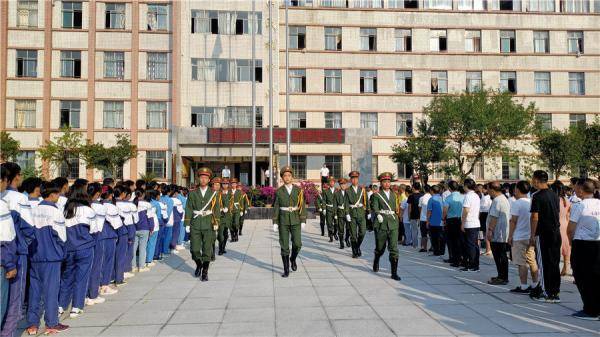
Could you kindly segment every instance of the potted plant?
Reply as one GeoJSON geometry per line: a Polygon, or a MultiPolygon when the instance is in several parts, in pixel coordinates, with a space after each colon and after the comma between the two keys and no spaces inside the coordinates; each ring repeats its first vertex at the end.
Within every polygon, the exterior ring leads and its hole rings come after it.
{"type": "Polygon", "coordinates": [[[265,200],[265,206],[269,208],[273,206],[272,205],[274,201],[275,193],[276,191],[274,187],[269,186],[265,186],[260,188],[260,194],[265,200]]]}

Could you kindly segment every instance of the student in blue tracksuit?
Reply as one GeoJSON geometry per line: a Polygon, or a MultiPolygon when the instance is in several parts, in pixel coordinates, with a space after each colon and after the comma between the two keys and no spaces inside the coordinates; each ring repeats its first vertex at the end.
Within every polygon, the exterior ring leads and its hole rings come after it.
{"type": "Polygon", "coordinates": [[[171,251],[171,253],[178,254],[177,245],[179,239],[180,233],[183,230],[181,225],[183,219],[184,209],[181,200],[178,198],[179,194],[179,188],[175,185],[171,185],[170,197],[173,203],[173,209],[171,213],[171,219],[168,221],[172,221],[173,225],[172,228],[172,236],[169,247],[171,251]]]}
{"type": "Polygon", "coordinates": [[[167,211],[167,221],[165,227],[162,248],[162,252],[165,254],[170,254],[170,244],[172,239],[173,231],[173,223],[171,217],[172,212],[174,207],[173,200],[171,199],[172,191],[173,190],[171,185],[161,184],[161,196],[160,201],[166,205],[167,211]]]}
{"type": "Polygon", "coordinates": [[[122,219],[127,232],[127,243],[125,256],[123,262],[124,278],[127,279],[133,277],[131,261],[132,261],[134,241],[135,241],[136,230],[135,226],[137,218],[137,209],[131,200],[132,193],[128,186],[120,185],[123,189],[125,196],[123,199],[117,199],[115,204],[119,211],[119,214],[122,219]]]}
{"type": "Polygon", "coordinates": [[[161,201],[160,200],[160,193],[159,196],[158,202],[160,209],[159,218],[162,218],[162,222],[159,223],[159,233],[157,238],[157,242],[155,250],[154,260],[162,261],[162,257],[164,244],[165,240],[166,224],[168,220],[167,204],[161,201]]]}
{"type": "MultiPolygon", "coordinates": [[[[132,260],[127,261],[128,229],[125,224],[125,217],[129,218],[130,207],[118,207],[118,204],[123,204],[128,202],[130,190],[124,186],[117,186],[114,188],[113,199],[113,204],[117,213],[116,216],[120,221],[120,225],[117,230],[117,239],[115,252],[114,271],[114,280],[116,285],[119,286],[126,284],[124,280],[126,263],[132,260]]],[[[109,213],[109,208],[107,208],[107,217],[111,214],[111,219],[115,216],[112,212],[112,208],[110,209],[111,213],[109,213]]]]}
{"type": "Polygon", "coordinates": [[[43,182],[41,178],[31,177],[24,180],[18,190],[27,196],[31,207],[35,207],[42,201],[40,188],[43,182]]]}
{"type": "Polygon", "coordinates": [[[60,191],[60,195],[57,203],[56,204],[59,210],[62,212],[64,211],[64,206],[65,206],[68,199],[65,195],[66,195],[69,189],[68,180],[67,178],[62,177],[58,177],[52,180],[52,182],[56,185],[57,185],[60,191]]]}
{"type": "MultiPolygon", "coordinates": [[[[0,275],[0,298],[1,302],[0,307],[0,319],[3,326],[7,305],[8,307],[9,284],[10,280],[16,276],[17,272],[17,255],[16,234],[14,225],[8,205],[3,199],[0,199],[0,258],[1,262],[0,275]]],[[[0,186],[0,192],[3,192],[6,188],[6,182],[3,180],[0,186]]]]}
{"type": "Polygon", "coordinates": [[[89,279],[94,255],[95,239],[92,234],[92,227],[96,214],[90,206],[90,200],[85,189],[85,185],[80,185],[70,191],[69,197],[64,209],[65,223],[67,234],[65,263],[61,281],[59,297],[59,313],[72,304],[70,318],[78,317],[82,312],[85,302],[85,296],[87,292],[89,279]]]}
{"type": "Polygon", "coordinates": [[[131,263],[135,271],[141,272],[145,272],[149,270],[146,266],[146,262],[147,246],[150,230],[154,228],[153,219],[149,217],[149,209],[155,210],[154,209],[151,204],[145,200],[145,194],[144,190],[140,189],[135,191],[136,197],[134,200],[134,204],[136,204],[138,220],[135,226],[136,230],[131,263]]]}
{"type": "Polygon", "coordinates": [[[114,192],[113,188],[107,185],[104,185],[102,195],[101,194],[102,204],[106,210],[105,223],[102,232],[104,251],[104,256],[102,264],[101,279],[101,283],[100,295],[111,295],[117,293],[117,289],[110,287],[110,283],[114,280],[116,282],[115,265],[116,246],[119,235],[119,229],[123,226],[122,221],[118,214],[118,210],[112,201],[114,192]]]}
{"type": "Polygon", "coordinates": [[[28,335],[37,335],[43,302],[44,320],[46,327],[46,335],[67,330],[68,326],[59,323],[59,292],[61,280],[61,264],[65,257],[67,236],[67,230],[65,226],[65,218],[56,205],[59,197],[59,188],[51,182],[43,185],[41,194],[44,200],[32,211],[33,223],[35,227],[35,239],[29,247],[31,264],[30,273],[29,299],[27,313],[28,335]]]}
{"type": "Polygon", "coordinates": [[[17,163],[7,162],[0,165],[1,178],[6,187],[0,196],[8,205],[13,221],[15,229],[17,249],[17,264],[16,268],[17,272],[16,276],[10,279],[9,284],[9,294],[8,305],[3,327],[0,336],[5,337],[12,337],[22,316],[22,310],[26,281],[26,275],[28,267],[28,246],[34,239],[35,231],[33,226],[32,228],[31,208],[26,196],[16,191],[21,182],[21,169],[17,163]]]}
{"type": "Polygon", "coordinates": [[[187,196],[188,192],[187,188],[181,188],[181,190],[177,198],[181,201],[184,212],[183,213],[180,230],[180,234],[177,243],[178,249],[184,249],[183,245],[182,247],[184,241],[186,241],[185,238],[185,232],[183,222],[184,217],[185,219],[185,209],[187,202],[187,196]]]}
{"type": "Polygon", "coordinates": [[[160,204],[158,200],[160,196],[156,190],[151,189],[146,191],[145,198],[151,205],[153,209],[148,213],[153,215],[152,220],[152,229],[149,238],[147,248],[147,253],[146,262],[149,267],[156,265],[153,261],[154,259],[160,227],[160,225],[163,221],[161,212],[161,208],[160,204]]]}
{"type": "Polygon", "coordinates": [[[104,231],[106,212],[106,207],[100,202],[100,198],[102,191],[102,186],[98,183],[90,183],[87,188],[87,193],[91,200],[91,207],[95,213],[95,217],[90,227],[90,231],[95,240],[94,257],[92,265],[92,269],[90,275],[87,292],[86,305],[92,305],[102,303],[106,300],[103,297],[99,296],[99,292],[104,259],[105,258],[104,250],[105,246],[103,241],[105,240],[104,231]]]}

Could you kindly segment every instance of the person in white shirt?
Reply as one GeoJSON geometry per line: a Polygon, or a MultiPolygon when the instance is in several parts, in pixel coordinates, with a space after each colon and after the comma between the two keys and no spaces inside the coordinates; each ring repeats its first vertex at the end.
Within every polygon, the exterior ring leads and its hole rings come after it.
{"type": "Polygon", "coordinates": [[[515,200],[512,204],[510,209],[511,215],[508,244],[511,246],[512,257],[513,263],[518,266],[520,285],[510,291],[517,293],[528,293],[538,285],[538,267],[536,259],[535,248],[529,245],[530,231],[530,215],[531,201],[528,196],[531,186],[527,181],[519,181],[516,185],[514,192],[515,200]],[[532,282],[528,287],[527,283],[529,270],[531,274],[532,282]]]}
{"type": "Polygon", "coordinates": [[[490,195],[488,194],[487,185],[477,184],[477,194],[479,194],[480,198],[479,221],[480,219],[480,231],[482,234],[482,241],[486,245],[481,247],[485,249],[484,255],[491,255],[491,248],[490,241],[486,238],[487,226],[487,219],[492,202],[490,195]]]}
{"type": "Polygon", "coordinates": [[[321,180],[322,187],[326,185],[328,182],[329,174],[329,170],[326,165],[325,162],[320,170],[321,180]]]}
{"type": "Polygon", "coordinates": [[[583,303],[583,309],[573,314],[573,317],[588,320],[600,320],[600,288],[597,281],[600,280],[600,200],[594,198],[595,182],[591,179],[582,179],[577,182],[576,189],[577,194],[582,200],[572,206],[567,230],[569,239],[572,243],[571,259],[572,263],[573,275],[583,303]]]}
{"type": "Polygon", "coordinates": [[[480,197],[475,193],[476,185],[475,180],[468,178],[464,181],[465,197],[463,203],[462,221],[461,230],[464,236],[463,244],[464,242],[463,252],[465,253],[466,267],[461,269],[462,271],[479,272],[479,254],[480,256],[478,240],[480,225],[479,217],[480,203],[480,197]]]}
{"type": "Polygon", "coordinates": [[[230,171],[227,165],[226,164],[222,170],[221,174],[221,178],[230,178],[230,171]]]}
{"type": "Polygon", "coordinates": [[[413,243],[413,239],[411,227],[409,213],[408,200],[408,196],[412,195],[412,189],[410,186],[406,186],[405,191],[407,198],[401,202],[402,220],[402,224],[404,227],[405,238],[403,246],[411,246],[413,243]]]}
{"type": "Polygon", "coordinates": [[[419,205],[420,215],[419,222],[421,237],[421,248],[418,252],[427,252],[428,233],[427,224],[427,205],[431,197],[430,190],[430,186],[425,184],[424,189],[425,194],[419,199],[419,205]]]}

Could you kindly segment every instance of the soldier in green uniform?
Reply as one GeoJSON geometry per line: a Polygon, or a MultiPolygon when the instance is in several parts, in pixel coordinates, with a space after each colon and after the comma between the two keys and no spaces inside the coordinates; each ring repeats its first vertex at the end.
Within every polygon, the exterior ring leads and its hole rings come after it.
{"type": "Polygon", "coordinates": [[[379,262],[380,258],[384,253],[387,245],[391,267],[391,278],[395,280],[401,280],[397,273],[398,261],[398,250],[397,246],[398,242],[399,218],[398,216],[399,212],[398,205],[395,194],[390,188],[391,184],[392,174],[388,172],[383,172],[379,178],[381,185],[381,190],[372,195],[371,203],[371,207],[376,215],[374,223],[375,237],[376,243],[374,260],[373,265],[373,272],[379,272],[379,262]]]}
{"type": "Polygon", "coordinates": [[[214,246],[215,232],[218,228],[220,217],[220,212],[219,205],[216,199],[218,192],[212,191],[208,186],[209,181],[212,174],[211,170],[207,168],[201,168],[198,173],[199,177],[199,188],[189,194],[186,206],[184,224],[186,227],[190,226],[190,249],[192,257],[196,264],[195,277],[201,276],[201,281],[208,281],[208,270],[214,246]]]}
{"type": "Polygon", "coordinates": [[[350,224],[349,228],[350,232],[353,256],[351,257],[356,258],[362,255],[360,247],[366,232],[366,216],[370,211],[370,206],[367,197],[367,193],[364,188],[358,185],[359,175],[360,175],[358,171],[351,171],[349,174],[351,182],[351,187],[346,190],[346,201],[348,205],[346,217],[350,224]]]}
{"type": "Polygon", "coordinates": [[[324,236],[325,230],[326,217],[325,213],[326,207],[324,200],[323,195],[321,191],[319,191],[316,197],[314,202],[315,204],[315,209],[319,214],[321,232],[321,236],[324,236]]]}
{"type": "Polygon", "coordinates": [[[347,185],[347,181],[344,177],[338,180],[340,189],[335,192],[334,196],[336,209],[337,223],[337,231],[339,238],[340,245],[339,246],[340,249],[344,249],[344,238],[345,228],[348,222],[346,216],[347,210],[346,193],[347,185]]]}
{"type": "Polygon", "coordinates": [[[290,264],[293,272],[297,270],[296,258],[301,248],[301,231],[305,226],[307,214],[303,191],[292,184],[293,172],[291,166],[286,166],[281,169],[280,175],[285,185],[278,188],[275,194],[275,199],[273,207],[273,231],[279,231],[279,240],[284,270],[282,277],[289,277],[290,264]],[[291,257],[289,247],[290,235],[292,244],[291,257]]]}
{"type": "Polygon", "coordinates": [[[242,186],[243,185],[239,184],[238,189],[241,194],[241,200],[240,204],[241,208],[240,215],[239,227],[239,231],[236,235],[236,241],[237,239],[237,234],[242,235],[242,230],[243,228],[245,215],[248,213],[248,209],[251,207],[251,203],[249,199],[247,194],[243,191],[242,186]]]}
{"type": "Polygon", "coordinates": [[[331,176],[328,180],[328,185],[326,185],[323,194],[323,199],[325,204],[325,208],[323,214],[325,214],[328,233],[330,239],[329,242],[333,242],[333,238],[338,239],[337,234],[337,226],[336,228],[337,217],[336,212],[337,208],[335,204],[335,178],[331,176]]]}
{"type": "Polygon", "coordinates": [[[231,201],[232,205],[232,219],[233,219],[231,228],[231,232],[232,242],[238,241],[238,235],[241,231],[241,226],[242,206],[241,201],[242,195],[242,191],[237,188],[238,182],[236,178],[231,178],[232,192],[232,197],[231,201]]]}
{"type": "MultiPolygon", "coordinates": [[[[223,178],[221,181],[221,188],[220,195],[221,205],[220,203],[221,211],[221,220],[219,226],[217,237],[218,241],[218,255],[222,255],[226,253],[225,249],[228,238],[228,232],[231,227],[232,219],[232,215],[233,195],[229,188],[229,179],[223,178]]],[[[233,242],[233,235],[232,240],[233,242]]]]}
{"type": "MultiPolygon", "coordinates": [[[[215,197],[219,206],[219,209],[222,209],[223,207],[220,191],[221,189],[221,178],[219,177],[213,177],[210,183],[211,190],[217,192],[216,196],[215,197]]],[[[215,255],[217,251],[216,245],[217,241],[217,237],[218,229],[215,233],[213,245],[213,248],[211,256],[211,261],[215,261],[216,259],[215,255]]],[[[219,219],[221,215],[222,214],[219,214],[219,219]]]]}

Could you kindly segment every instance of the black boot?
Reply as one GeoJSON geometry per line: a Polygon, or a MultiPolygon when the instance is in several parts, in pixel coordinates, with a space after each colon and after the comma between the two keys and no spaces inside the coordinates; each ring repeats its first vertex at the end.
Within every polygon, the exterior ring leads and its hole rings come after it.
{"type": "Polygon", "coordinates": [[[352,246],[351,244],[352,250],[352,258],[358,258],[358,253],[357,246],[356,242],[352,242],[352,246]]]}
{"type": "Polygon", "coordinates": [[[218,247],[218,253],[217,253],[219,256],[223,255],[223,242],[219,242],[218,247]]]}
{"type": "Polygon", "coordinates": [[[399,281],[402,279],[398,276],[397,272],[398,264],[398,259],[390,259],[391,267],[391,278],[394,280],[399,281]]]}
{"type": "Polygon", "coordinates": [[[333,236],[331,233],[329,236],[329,242],[333,242],[333,236]]]}
{"type": "Polygon", "coordinates": [[[375,254],[373,264],[373,270],[374,272],[378,272],[379,270],[379,265],[380,255],[376,253],[375,254]]]}
{"type": "Polygon", "coordinates": [[[235,241],[234,229],[230,229],[230,233],[231,239],[232,242],[236,242],[235,241]]]}
{"type": "Polygon", "coordinates": [[[215,253],[216,248],[216,244],[213,244],[213,250],[211,256],[211,261],[215,261],[216,260],[215,253]]]}
{"type": "Polygon", "coordinates": [[[195,277],[200,277],[200,276],[202,272],[202,263],[199,261],[195,261],[196,265],[196,268],[194,274],[195,277]]]}
{"type": "Polygon", "coordinates": [[[339,238],[337,232],[334,232],[333,237],[334,235],[334,238],[336,241],[340,239],[339,238]]]}
{"type": "Polygon", "coordinates": [[[285,278],[287,278],[289,275],[289,267],[290,265],[289,256],[285,255],[282,255],[283,266],[284,270],[283,274],[281,276],[285,278]]]}
{"type": "Polygon", "coordinates": [[[338,241],[340,242],[339,249],[344,249],[344,241],[342,240],[338,241]]]}
{"type": "Polygon", "coordinates": [[[297,269],[296,256],[297,258],[298,252],[299,251],[293,250],[292,249],[292,253],[290,259],[290,263],[291,269],[292,271],[296,271],[297,269]]]}
{"type": "Polygon", "coordinates": [[[222,252],[223,254],[227,253],[226,249],[224,248],[226,248],[227,240],[225,240],[222,244],[222,252]]]}
{"type": "Polygon", "coordinates": [[[202,268],[202,274],[201,281],[204,282],[208,281],[208,274],[209,264],[210,262],[206,261],[208,262],[204,262],[202,268]]]}
{"type": "MultiPolygon", "coordinates": [[[[239,227],[238,235],[241,236],[243,235],[242,232],[243,225],[241,223],[240,225],[240,229],[239,227]]],[[[237,242],[237,238],[236,236],[236,240],[237,242]]]]}
{"type": "Polygon", "coordinates": [[[364,239],[359,237],[356,245],[357,253],[359,257],[362,256],[362,252],[360,248],[363,240],[364,239]]]}

